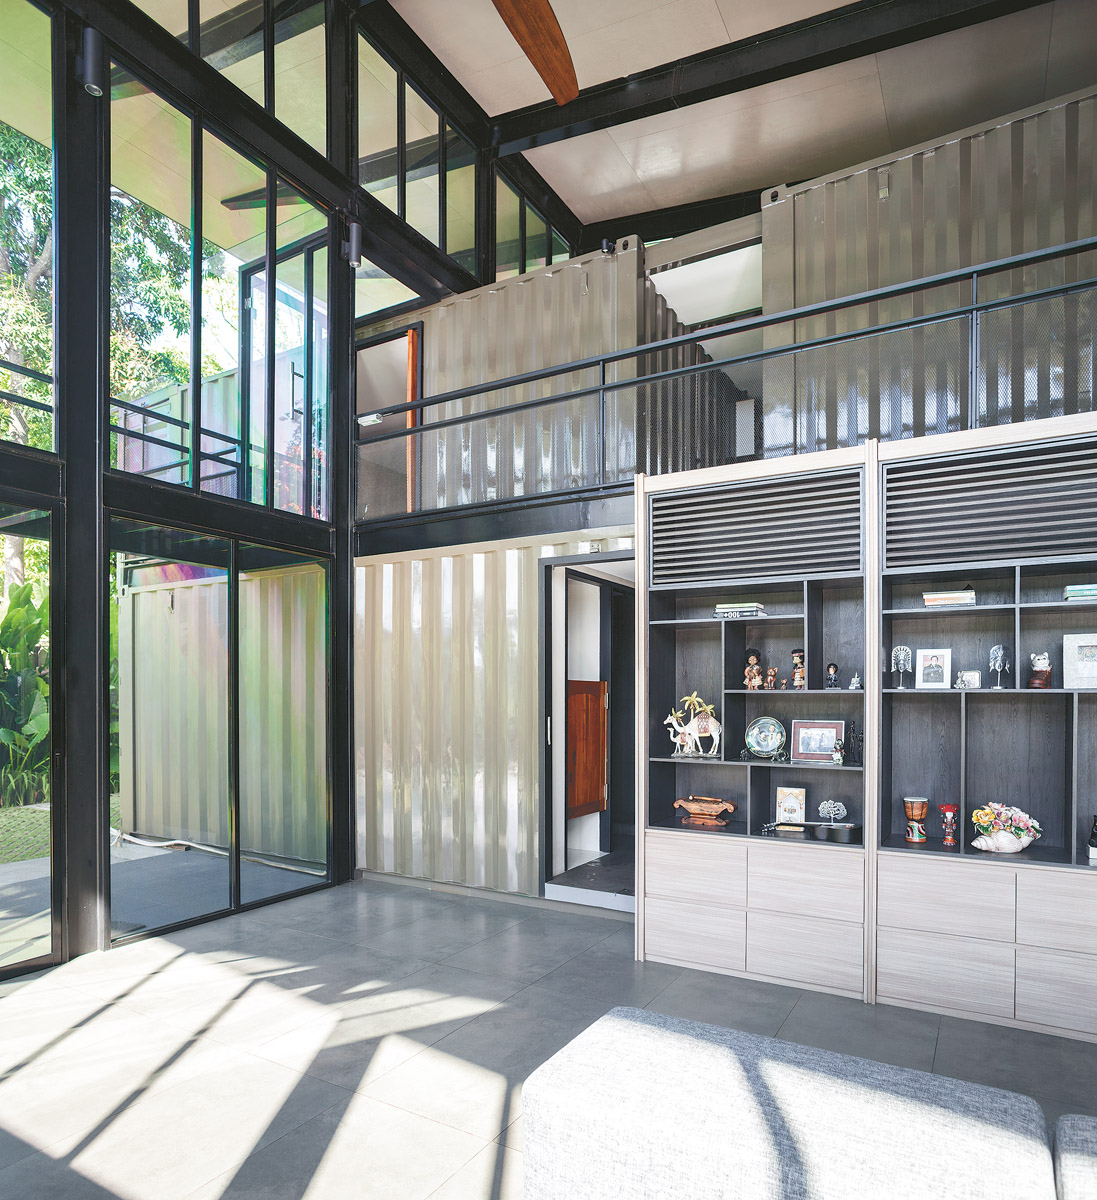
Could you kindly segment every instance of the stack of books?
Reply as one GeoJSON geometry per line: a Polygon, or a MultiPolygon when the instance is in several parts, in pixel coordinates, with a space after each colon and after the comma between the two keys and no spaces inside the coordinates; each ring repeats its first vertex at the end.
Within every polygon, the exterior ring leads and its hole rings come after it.
{"type": "Polygon", "coordinates": [[[961,589],[923,592],[923,600],[926,608],[934,608],[972,606],[976,605],[976,594],[974,589],[969,586],[961,589]]]}
{"type": "Polygon", "coordinates": [[[1063,586],[1063,601],[1097,603],[1097,583],[1091,584],[1077,584],[1063,586]]]}
{"type": "Polygon", "coordinates": [[[768,616],[763,606],[760,602],[726,602],[715,605],[713,616],[718,619],[735,619],[740,618],[763,617],[768,616]]]}

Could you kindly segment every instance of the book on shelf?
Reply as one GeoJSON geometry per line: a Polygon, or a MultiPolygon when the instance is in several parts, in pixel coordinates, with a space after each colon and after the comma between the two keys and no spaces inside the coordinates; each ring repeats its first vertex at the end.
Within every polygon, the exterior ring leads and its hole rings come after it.
{"type": "Polygon", "coordinates": [[[747,603],[745,604],[717,604],[714,609],[713,617],[722,618],[763,617],[767,615],[763,606],[757,603],[747,603]]]}
{"type": "Polygon", "coordinates": [[[973,588],[968,587],[961,589],[922,592],[923,602],[927,608],[969,606],[974,606],[976,602],[976,594],[973,588]]]}
{"type": "Polygon", "coordinates": [[[1097,583],[1092,584],[1084,584],[1066,585],[1063,589],[1063,601],[1097,601],[1097,583]]]}

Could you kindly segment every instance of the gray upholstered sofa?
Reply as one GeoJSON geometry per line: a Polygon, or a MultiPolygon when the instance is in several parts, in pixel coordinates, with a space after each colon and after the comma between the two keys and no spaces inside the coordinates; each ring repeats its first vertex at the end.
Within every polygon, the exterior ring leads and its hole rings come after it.
{"type": "Polygon", "coordinates": [[[526,1200],[856,1200],[1097,1200],[1097,1118],[1070,1116],[1059,1120],[1054,1158],[1040,1106],[1031,1097],[629,1008],[617,1008],[595,1023],[533,1073],[523,1088],[526,1200]]]}

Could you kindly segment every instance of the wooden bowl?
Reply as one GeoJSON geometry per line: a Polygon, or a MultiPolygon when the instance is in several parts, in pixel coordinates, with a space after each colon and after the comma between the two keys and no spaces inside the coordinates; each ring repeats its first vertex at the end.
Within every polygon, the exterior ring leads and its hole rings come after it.
{"type": "Polygon", "coordinates": [[[690,795],[684,798],[675,799],[673,807],[683,809],[686,815],[683,819],[695,824],[709,826],[725,826],[729,822],[720,815],[724,813],[733,814],[737,809],[737,803],[717,798],[690,795]]]}

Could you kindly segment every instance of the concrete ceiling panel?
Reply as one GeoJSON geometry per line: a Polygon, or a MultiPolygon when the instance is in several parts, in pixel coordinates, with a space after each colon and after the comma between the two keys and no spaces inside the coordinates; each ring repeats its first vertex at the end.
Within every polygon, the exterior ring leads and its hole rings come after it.
{"type": "Polygon", "coordinates": [[[558,193],[583,223],[607,219],[622,213],[649,211],[658,205],[607,132],[600,131],[567,141],[533,149],[524,153],[531,164],[558,193]]]}

